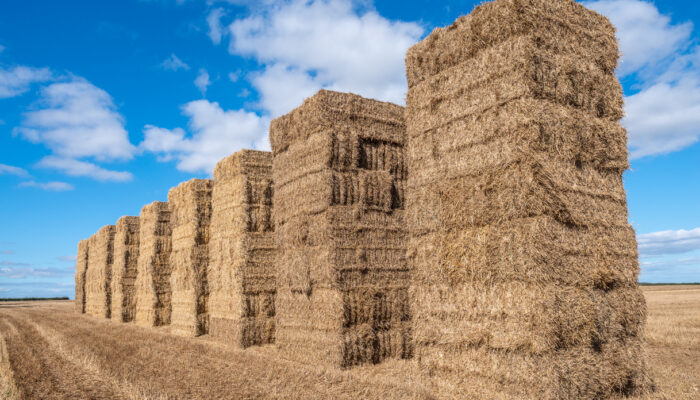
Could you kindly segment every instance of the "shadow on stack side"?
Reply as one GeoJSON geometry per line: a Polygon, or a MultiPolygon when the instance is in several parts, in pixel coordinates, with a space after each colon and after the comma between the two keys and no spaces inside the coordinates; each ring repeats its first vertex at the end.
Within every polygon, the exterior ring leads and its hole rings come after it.
{"type": "Polygon", "coordinates": [[[489,393],[506,398],[599,398],[645,391],[650,385],[641,344],[646,303],[637,287],[638,262],[635,234],[627,222],[627,204],[621,176],[627,165],[626,132],[618,123],[623,114],[621,86],[613,74],[618,54],[613,27],[605,18],[570,0],[500,0],[482,5],[447,28],[439,29],[409,50],[406,61],[409,84],[407,103],[408,156],[407,225],[411,231],[410,258],[414,268],[411,292],[416,356],[435,382],[454,387],[457,398],[489,393]]]}
{"type": "Polygon", "coordinates": [[[170,259],[172,270],[170,285],[172,292],[172,313],[171,318],[172,332],[187,336],[197,336],[208,333],[208,317],[207,302],[209,294],[207,275],[207,268],[209,256],[210,225],[212,208],[211,203],[212,180],[193,179],[177,186],[168,192],[168,201],[171,213],[170,224],[172,232],[172,252],[170,259]]]}
{"type": "Polygon", "coordinates": [[[363,363],[377,363],[386,358],[407,358],[411,356],[408,292],[409,276],[404,254],[403,195],[406,172],[404,161],[405,126],[402,107],[349,94],[322,90],[297,109],[271,123],[270,137],[274,155],[273,176],[275,183],[274,214],[277,227],[278,314],[277,345],[293,357],[345,367],[363,363]]]}
{"type": "Polygon", "coordinates": [[[274,228],[272,217],[272,203],[273,187],[271,175],[272,156],[269,152],[242,150],[220,161],[215,167],[212,200],[212,216],[209,271],[210,277],[210,336],[225,340],[241,347],[273,343],[275,338],[275,282],[274,259],[275,255],[274,228]]]}
{"type": "Polygon", "coordinates": [[[95,316],[106,318],[110,318],[111,314],[111,272],[113,260],[113,250],[115,230],[115,225],[108,225],[103,227],[94,235],[89,239],[88,248],[88,266],[85,279],[86,313],[95,316]]]}
{"type": "Polygon", "coordinates": [[[167,202],[154,202],[142,208],[140,216],[140,226],[139,235],[140,243],[136,284],[136,311],[135,320],[137,324],[144,326],[161,326],[170,324],[171,306],[171,293],[170,283],[171,267],[170,263],[171,243],[170,212],[167,202]]]}
{"type": "Polygon", "coordinates": [[[138,217],[130,216],[124,216],[117,220],[114,243],[114,260],[112,269],[111,310],[111,318],[116,321],[121,322],[129,322],[134,319],[135,311],[135,283],[137,271],[139,248],[139,233],[140,225],[138,217]]]}
{"type": "Polygon", "coordinates": [[[89,238],[79,241],[76,259],[75,290],[75,302],[74,304],[76,313],[86,313],[86,303],[85,305],[86,298],[85,294],[86,286],[86,276],[88,264],[88,248],[89,238]]]}

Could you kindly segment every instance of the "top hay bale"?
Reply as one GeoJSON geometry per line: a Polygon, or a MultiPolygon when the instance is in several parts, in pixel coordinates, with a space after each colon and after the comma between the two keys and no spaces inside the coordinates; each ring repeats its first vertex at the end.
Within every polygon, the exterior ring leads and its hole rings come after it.
{"type": "Polygon", "coordinates": [[[209,293],[207,275],[211,214],[211,198],[212,180],[193,179],[177,186],[169,191],[168,198],[171,214],[170,224],[172,231],[172,253],[170,259],[172,268],[171,283],[172,297],[171,332],[187,336],[197,336],[208,333],[208,299],[209,293]]]}
{"type": "Polygon", "coordinates": [[[112,319],[119,322],[129,322],[133,320],[135,315],[135,283],[137,271],[139,250],[139,235],[140,223],[138,217],[130,216],[124,216],[117,221],[115,234],[114,255],[114,260],[112,278],[112,319]]]}
{"type": "Polygon", "coordinates": [[[154,202],[142,208],[140,216],[138,267],[136,281],[136,309],[135,320],[137,324],[145,326],[161,326],[170,324],[171,308],[171,292],[170,283],[171,267],[170,263],[171,243],[170,212],[167,202],[154,202]]]}
{"type": "Polygon", "coordinates": [[[76,313],[85,313],[85,293],[86,275],[88,264],[88,247],[89,239],[84,239],[79,242],[76,260],[75,289],[75,300],[74,305],[76,313]]]}
{"type": "Polygon", "coordinates": [[[407,299],[408,271],[404,256],[403,195],[406,172],[404,162],[405,127],[402,107],[349,94],[322,90],[287,115],[271,121],[270,136],[273,152],[273,176],[275,184],[274,213],[278,251],[277,340],[278,346],[295,358],[345,367],[366,363],[377,363],[386,358],[410,358],[410,316],[407,299]]]}
{"type": "Polygon", "coordinates": [[[274,267],[275,247],[273,235],[275,228],[272,218],[272,205],[273,184],[271,173],[272,156],[269,152],[242,150],[220,161],[215,167],[212,197],[212,211],[209,275],[210,289],[209,308],[211,336],[228,341],[240,347],[273,343],[275,339],[275,283],[276,275],[274,267]]]}
{"type": "Polygon", "coordinates": [[[86,276],[85,294],[86,296],[86,313],[95,316],[106,318],[111,318],[111,278],[113,259],[113,252],[115,229],[114,225],[103,226],[95,235],[90,238],[88,245],[88,266],[86,276]]]}
{"type": "Polygon", "coordinates": [[[613,27],[606,19],[570,0],[498,0],[477,7],[471,15],[458,19],[451,27],[437,30],[408,51],[407,62],[410,89],[407,98],[407,225],[411,232],[408,252],[413,270],[411,289],[415,351],[423,367],[458,398],[486,397],[474,390],[485,388],[491,398],[601,398],[643,391],[650,388],[642,351],[645,302],[635,283],[639,272],[635,234],[627,222],[627,203],[621,177],[627,165],[626,132],[618,123],[622,115],[622,90],[613,73],[618,58],[613,27]]]}

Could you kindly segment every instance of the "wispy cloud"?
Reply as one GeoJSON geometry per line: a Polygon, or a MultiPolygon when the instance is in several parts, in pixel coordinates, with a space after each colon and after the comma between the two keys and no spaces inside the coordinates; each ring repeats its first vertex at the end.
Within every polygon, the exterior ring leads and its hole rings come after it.
{"type": "Polygon", "coordinates": [[[643,257],[685,253],[697,250],[700,250],[700,228],[696,228],[691,230],[670,230],[638,235],[638,242],[640,254],[643,257]]]}
{"type": "Polygon", "coordinates": [[[206,19],[209,29],[208,34],[213,43],[217,45],[220,44],[223,36],[226,32],[224,26],[222,25],[221,18],[226,14],[222,8],[217,8],[210,11],[206,19]]]}
{"type": "Polygon", "coordinates": [[[63,256],[57,257],[58,262],[59,261],[70,262],[74,262],[77,260],[77,256],[75,255],[70,255],[66,256],[63,256]]]}
{"type": "Polygon", "coordinates": [[[52,74],[48,68],[35,68],[24,66],[16,66],[10,69],[0,68],[0,99],[14,97],[22,94],[28,91],[33,83],[40,82],[46,82],[52,78],[52,74]]]}
{"type": "Polygon", "coordinates": [[[132,180],[133,176],[130,172],[109,170],[92,163],[73,159],[51,156],[47,156],[38,162],[36,166],[42,168],[46,168],[60,171],[70,176],[79,177],[87,177],[104,182],[108,181],[117,182],[127,182],[132,180]]]}
{"type": "Polygon", "coordinates": [[[5,260],[1,260],[3,261],[0,261],[0,266],[28,266],[31,264],[26,263],[9,261],[5,260]]]}
{"type": "Polygon", "coordinates": [[[0,254],[5,255],[11,255],[15,254],[15,251],[13,250],[2,250],[1,252],[0,250],[0,254]]]}
{"type": "Polygon", "coordinates": [[[207,88],[211,85],[210,77],[208,73],[205,69],[200,69],[198,75],[195,80],[194,82],[195,86],[199,89],[203,96],[206,95],[207,88]]]}
{"type": "Polygon", "coordinates": [[[76,189],[73,185],[65,182],[56,181],[46,182],[27,181],[19,184],[20,187],[29,187],[36,188],[48,191],[68,191],[76,189]]]}
{"type": "Polygon", "coordinates": [[[29,174],[26,170],[19,167],[4,164],[0,164],[0,175],[5,174],[13,175],[21,177],[27,177],[30,175],[29,174]]]}
{"type": "Polygon", "coordinates": [[[163,69],[172,71],[176,71],[181,69],[184,70],[188,70],[191,68],[173,53],[170,57],[163,61],[160,65],[163,69]]]}
{"type": "Polygon", "coordinates": [[[8,279],[21,279],[33,277],[61,277],[72,276],[75,271],[71,268],[36,268],[28,266],[22,266],[12,267],[0,266],[0,277],[8,279]]]}

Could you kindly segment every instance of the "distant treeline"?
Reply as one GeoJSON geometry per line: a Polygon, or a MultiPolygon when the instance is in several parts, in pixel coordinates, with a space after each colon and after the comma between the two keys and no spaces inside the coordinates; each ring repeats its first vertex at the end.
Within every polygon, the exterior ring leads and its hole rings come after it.
{"type": "Polygon", "coordinates": [[[640,282],[639,285],[644,286],[659,286],[678,285],[700,285],[700,282],[684,283],[650,283],[640,282]]]}
{"type": "Polygon", "coordinates": [[[70,300],[69,297],[54,297],[50,298],[42,297],[29,297],[27,298],[0,298],[0,302],[5,301],[5,302],[12,301],[38,301],[57,300],[70,300]]]}

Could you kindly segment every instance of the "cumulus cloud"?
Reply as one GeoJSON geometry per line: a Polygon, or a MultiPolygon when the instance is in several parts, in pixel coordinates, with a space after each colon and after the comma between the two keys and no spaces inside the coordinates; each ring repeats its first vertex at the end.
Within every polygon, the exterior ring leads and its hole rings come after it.
{"type": "Polygon", "coordinates": [[[189,70],[191,68],[173,53],[169,57],[160,64],[161,68],[172,71],[176,71],[181,69],[185,70],[189,70]]]}
{"type": "Polygon", "coordinates": [[[29,174],[25,169],[18,167],[4,164],[0,164],[0,175],[5,174],[13,175],[21,177],[25,177],[29,176],[29,174]]]}
{"type": "Polygon", "coordinates": [[[126,182],[132,180],[133,177],[131,173],[124,171],[115,171],[106,169],[92,163],[75,159],[52,156],[46,156],[37,163],[37,167],[58,170],[70,176],[79,177],[88,177],[100,181],[126,182]]]}
{"type": "Polygon", "coordinates": [[[35,68],[24,66],[16,66],[10,69],[0,68],[0,99],[14,97],[27,92],[32,84],[38,82],[45,82],[51,79],[52,75],[48,68],[35,68]]]}
{"type": "Polygon", "coordinates": [[[195,86],[199,89],[203,96],[206,95],[207,88],[211,85],[210,77],[208,73],[205,69],[201,69],[200,68],[199,73],[194,82],[195,86]]]}
{"type": "Polygon", "coordinates": [[[232,54],[253,57],[265,65],[262,71],[254,75],[253,82],[261,97],[261,106],[274,116],[287,112],[295,105],[300,104],[304,97],[321,87],[334,90],[349,91],[382,100],[403,103],[406,90],[404,59],[406,50],[420,38],[423,33],[422,27],[415,23],[388,20],[374,11],[358,12],[351,0],[293,0],[266,6],[246,17],[235,20],[229,27],[231,38],[229,50],[232,54]],[[282,89],[291,98],[280,94],[273,82],[284,85],[282,89]]]}
{"type": "Polygon", "coordinates": [[[27,181],[19,184],[20,187],[31,187],[49,191],[68,191],[76,189],[74,186],[68,183],[56,181],[48,182],[43,182],[27,181]]]}
{"type": "Polygon", "coordinates": [[[189,172],[212,172],[216,162],[226,156],[243,148],[268,149],[269,145],[267,141],[267,125],[269,121],[254,113],[241,110],[223,110],[218,103],[205,100],[199,100],[185,104],[182,108],[183,114],[189,118],[189,136],[183,128],[168,129],[147,125],[144,129],[144,139],[140,146],[141,150],[156,154],[161,162],[175,159],[179,170],[189,172]]]}
{"type": "Polygon", "coordinates": [[[20,127],[14,129],[13,133],[33,143],[42,143],[58,156],[70,158],[93,157],[99,160],[130,159],[135,149],[129,141],[128,134],[124,127],[124,118],[117,112],[111,97],[107,92],[80,78],[75,78],[69,82],[54,83],[42,89],[37,109],[26,112],[20,127]]]}
{"type": "Polygon", "coordinates": [[[691,230],[670,230],[638,235],[638,242],[640,254],[643,257],[683,253],[700,250],[700,228],[696,228],[691,230]]]}
{"type": "Polygon", "coordinates": [[[602,0],[583,4],[606,15],[617,28],[622,58],[617,74],[621,77],[634,76],[639,83],[636,93],[629,94],[626,98],[626,116],[622,122],[628,130],[631,159],[673,152],[690,146],[700,138],[700,71],[700,47],[694,44],[691,38],[693,26],[690,22],[674,24],[669,16],[662,15],[652,2],[637,0],[602,0]]]}
{"type": "Polygon", "coordinates": [[[217,8],[210,11],[206,19],[209,30],[208,34],[213,43],[217,45],[220,44],[223,36],[226,32],[224,26],[222,25],[221,18],[226,14],[222,8],[217,8]]]}

